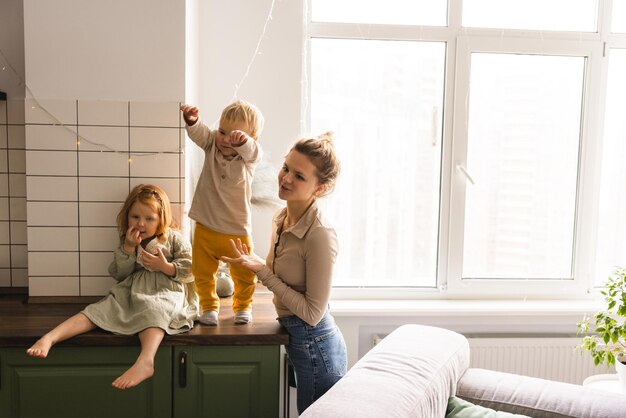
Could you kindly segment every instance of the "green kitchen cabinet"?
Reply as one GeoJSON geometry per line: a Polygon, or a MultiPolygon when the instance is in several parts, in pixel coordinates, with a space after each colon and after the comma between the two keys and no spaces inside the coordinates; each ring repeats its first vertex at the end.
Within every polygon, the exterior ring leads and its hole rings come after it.
{"type": "Polygon", "coordinates": [[[133,364],[139,352],[139,347],[54,347],[45,360],[26,356],[24,348],[0,348],[0,418],[71,418],[75,417],[104,418],[160,418],[229,417],[227,418],[279,417],[280,345],[225,346],[177,345],[160,347],[155,358],[155,375],[134,388],[123,390],[114,389],[110,383],[133,364]]]}
{"type": "Polygon", "coordinates": [[[279,417],[280,353],[280,346],[176,346],[174,350],[174,417],[197,418],[213,417],[244,418],[264,418],[279,417]]]}
{"type": "Polygon", "coordinates": [[[46,359],[39,359],[28,356],[23,348],[0,348],[0,417],[23,418],[66,418],[77,417],[104,418],[143,417],[150,418],[171,417],[172,404],[171,393],[172,370],[171,365],[171,348],[162,346],[158,351],[155,360],[155,373],[153,378],[130,390],[119,390],[112,387],[111,382],[131,366],[139,353],[139,347],[54,347],[46,359]]]}

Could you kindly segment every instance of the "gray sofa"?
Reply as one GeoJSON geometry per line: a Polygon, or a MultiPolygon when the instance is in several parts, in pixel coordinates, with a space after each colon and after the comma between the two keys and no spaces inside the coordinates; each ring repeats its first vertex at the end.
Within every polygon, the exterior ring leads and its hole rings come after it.
{"type": "Polygon", "coordinates": [[[626,396],[570,384],[487,370],[469,368],[470,349],[467,339],[460,334],[441,328],[417,325],[403,325],[392,332],[354,365],[336,385],[302,414],[303,418],[344,418],[392,417],[445,418],[449,397],[455,396],[473,404],[499,411],[539,418],[626,418],[626,396]]]}

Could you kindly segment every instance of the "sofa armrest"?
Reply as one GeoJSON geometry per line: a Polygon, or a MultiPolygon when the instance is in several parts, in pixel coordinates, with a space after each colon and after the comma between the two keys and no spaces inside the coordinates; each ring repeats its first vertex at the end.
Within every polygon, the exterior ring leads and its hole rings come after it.
{"type": "Polygon", "coordinates": [[[410,416],[436,418],[445,416],[448,399],[455,392],[457,381],[469,366],[469,344],[464,336],[445,329],[418,325],[403,325],[392,332],[355,364],[342,379],[338,382],[324,395],[303,412],[301,418],[332,418],[406,417],[410,416]]]}
{"type": "Polygon", "coordinates": [[[477,405],[505,412],[530,416],[534,418],[620,418],[626,416],[626,396],[576,385],[519,375],[499,372],[490,370],[471,368],[462,376],[458,384],[456,396],[477,405]]]}

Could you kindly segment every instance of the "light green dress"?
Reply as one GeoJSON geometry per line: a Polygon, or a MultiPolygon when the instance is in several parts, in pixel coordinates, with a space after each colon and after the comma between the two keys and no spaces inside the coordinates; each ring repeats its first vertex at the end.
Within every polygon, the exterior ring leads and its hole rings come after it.
{"type": "Polygon", "coordinates": [[[110,275],[119,282],[112,286],[108,295],[99,302],[89,305],[82,311],[94,324],[105,330],[124,335],[132,335],[150,327],[162,328],[168,334],[175,334],[191,330],[194,322],[199,316],[199,304],[191,268],[191,247],[178,231],[168,229],[164,235],[166,240],[157,243],[167,260],[176,266],[176,277],[170,277],[161,272],[148,271],[139,263],[136,256],[126,253],[121,246],[114,253],[114,259],[109,268],[110,275]]]}

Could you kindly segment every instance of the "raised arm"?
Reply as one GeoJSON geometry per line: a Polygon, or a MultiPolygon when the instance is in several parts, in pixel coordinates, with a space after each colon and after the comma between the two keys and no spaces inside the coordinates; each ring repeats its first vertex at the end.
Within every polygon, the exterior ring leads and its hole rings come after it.
{"type": "Polygon", "coordinates": [[[213,143],[214,137],[214,132],[199,119],[199,109],[195,106],[184,104],[179,106],[186,124],[186,128],[189,138],[200,147],[205,150],[213,143]]]}
{"type": "Polygon", "coordinates": [[[199,108],[195,106],[186,104],[182,104],[180,107],[184,119],[187,125],[192,126],[196,123],[199,117],[199,108]]]}

